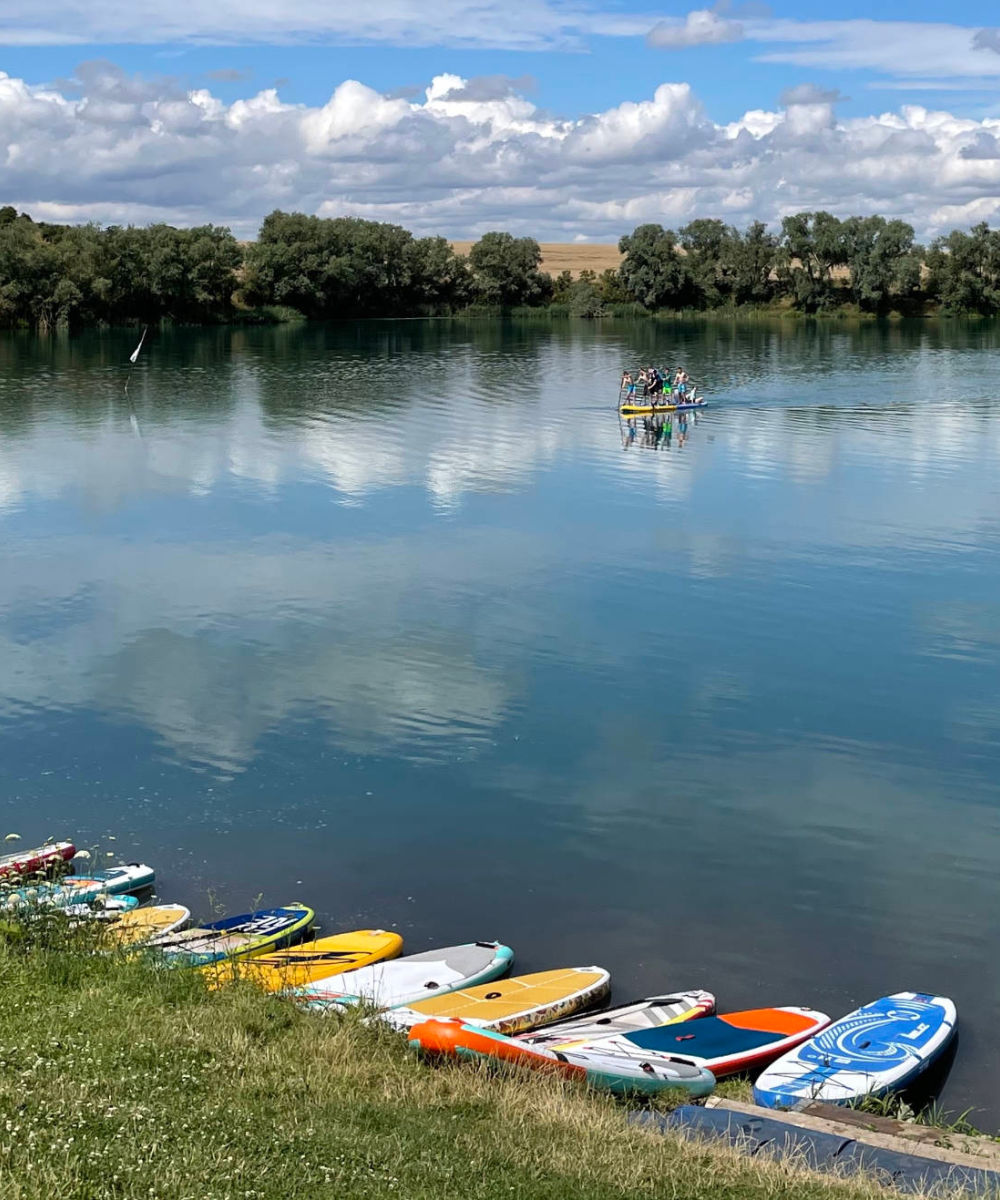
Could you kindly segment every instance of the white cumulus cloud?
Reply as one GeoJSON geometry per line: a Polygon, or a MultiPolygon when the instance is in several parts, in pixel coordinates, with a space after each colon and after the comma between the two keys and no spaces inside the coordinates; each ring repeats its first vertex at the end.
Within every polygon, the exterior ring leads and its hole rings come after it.
{"type": "Polygon", "coordinates": [[[40,88],[0,72],[0,150],[4,202],[13,203],[42,219],[65,221],[227,223],[241,236],[252,236],[264,214],[277,207],[396,221],[418,232],[468,237],[499,226],[547,240],[614,239],[643,221],[682,222],[695,216],[719,216],[738,224],[757,218],[773,222],[789,211],[825,207],[842,214],[876,212],[908,219],[924,235],[995,212],[1000,191],[1000,160],[991,154],[1000,133],[1000,120],[964,118],[914,105],[868,117],[838,118],[833,94],[811,86],[786,95],[778,110],[753,110],[725,126],[711,121],[689,83],[661,83],[648,96],[581,117],[565,118],[543,111],[505,82],[441,75],[416,99],[385,95],[356,80],[340,81],[320,107],[286,103],[275,88],[227,104],[205,88],[183,92],[175,82],[133,78],[108,63],[88,64],[68,83],[40,88]]]}

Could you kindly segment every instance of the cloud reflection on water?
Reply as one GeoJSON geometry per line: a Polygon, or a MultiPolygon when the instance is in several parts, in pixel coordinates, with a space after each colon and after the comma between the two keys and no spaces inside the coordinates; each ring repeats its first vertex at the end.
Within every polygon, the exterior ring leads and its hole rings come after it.
{"type": "MultiPolygon", "coordinates": [[[[752,329],[740,337],[665,327],[700,376],[718,371],[720,404],[691,426],[685,447],[622,449],[609,395],[621,363],[657,356],[650,324],[529,328],[507,343],[497,330],[414,322],[372,327],[372,341],[360,351],[350,330],[165,339],[133,389],[140,439],[106,369],[113,358],[102,341],[73,360],[78,370],[47,373],[44,396],[22,343],[6,344],[14,372],[0,393],[0,513],[6,516],[10,571],[0,585],[6,712],[78,707],[123,714],[157,732],[179,757],[233,771],[251,760],[263,735],[288,720],[320,719],[351,750],[437,756],[484,740],[523,698],[526,653],[612,671],[616,656],[598,620],[586,631],[533,595],[610,580],[616,589],[707,588],[702,604],[774,574],[781,587],[794,586],[801,569],[853,565],[906,571],[912,560],[892,552],[974,555],[984,539],[996,539],[1000,418],[990,404],[930,406],[949,353],[965,359],[980,347],[943,349],[930,334],[816,333],[814,340],[752,329]],[[820,405],[803,405],[803,359],[820,405]],[[491,503],[475,517],[462,515],[477,497],[491,503]]],[[[970,390],[986,383],[990,367],[978,359],[965,373],[970,390]]],[[[948,625],[939,621],[924,636],[938,646],[948,625]]],[[[743,678],[721,663],[718,678],[743,678]]],[[[972,630],[971,654],[985,641],[972,630]]]]}

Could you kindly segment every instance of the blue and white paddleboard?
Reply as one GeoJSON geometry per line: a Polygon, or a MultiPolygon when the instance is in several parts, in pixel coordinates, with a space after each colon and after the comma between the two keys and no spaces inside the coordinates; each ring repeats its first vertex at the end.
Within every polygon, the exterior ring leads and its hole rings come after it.
{"type": "Polygon", "coordinates": [[[7,908],[56,907],[63,908],[81,904],[101,906],[108,896],[126,896],[153,886],[155,874],[152,868],[143,864],[131,863],[112,867],[89,876],[68,875],[57,883],[46,883],[20,888],[4,896],[3,901],[7,908]]]}
{"type": "Polygon", "coordinates": [[[941,1056],[956,1032],[957,1010],[951,999],[921,993],[901,992],[872,1002],[838,1020],[810,1040],[777,1060],[760,1075],[752,1092],[758,1105],[771,1108],[800,1109],[815,1101],[845,1105],[869,1095],[882,1096],[906,1088],[941,1056]]]}

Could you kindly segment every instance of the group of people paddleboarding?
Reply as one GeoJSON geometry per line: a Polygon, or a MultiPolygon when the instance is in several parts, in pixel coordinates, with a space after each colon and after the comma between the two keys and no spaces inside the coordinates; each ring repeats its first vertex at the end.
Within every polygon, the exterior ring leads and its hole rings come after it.
{"type": "Polygon", "coordinates": [[[683,367],[678,367],[668,371],[652,366],[642,368],[634,374],[628,369],[623,370],[620,385],[620,403],[624,406],[635,405],[640,399],[652,407],[663,405],[677,406],[703,403],[703,397],[697,396],[697,386],[683,367]]]}

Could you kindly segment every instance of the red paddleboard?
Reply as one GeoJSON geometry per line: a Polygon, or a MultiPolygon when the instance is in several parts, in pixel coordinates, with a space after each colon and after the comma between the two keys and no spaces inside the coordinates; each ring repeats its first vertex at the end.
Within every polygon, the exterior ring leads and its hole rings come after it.
{"type": "Polygon", "coordinates": [[[48,844],[32,849],[0,856],[0,880],[12,880],[23,881],[37,875],[48,874],[61,864],[72,859],[77,850],[71,842],[48,843],[48,844]]]}

